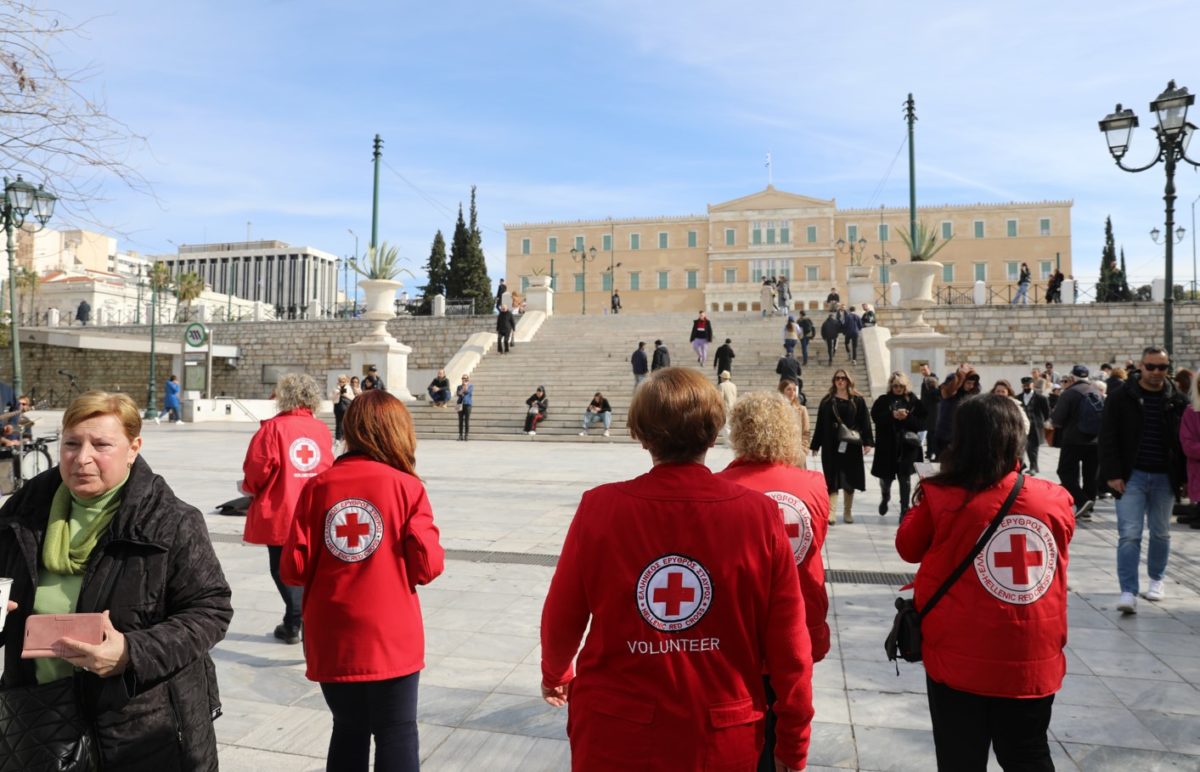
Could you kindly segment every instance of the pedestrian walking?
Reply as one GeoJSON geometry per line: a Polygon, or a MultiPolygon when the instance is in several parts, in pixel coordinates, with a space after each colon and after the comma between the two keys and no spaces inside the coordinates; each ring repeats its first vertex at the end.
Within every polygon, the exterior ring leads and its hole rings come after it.
{"type": "Polygon", "coordinates": [[[495,306],[499,311],[505,303],[505,295],[508,291],[508,289],[504,278],[500,278],[496,295],[495,306]]]}
{"type": "Polygon", "coordinates": [[[611,311],[614,315],[619,314],[622,307],[621,299],[618,291],[614,288],[610,300],[611,311]]]}
{"type": "Polygon", "coordinates": [[[1020,304],[1025,305],[1029,304],[1028,291],[1032,278],[1032,273],[1027,263],[1023,262],[1020,265],[1018,283],[1018,290],[1011,302],[1012,305],[1020,304]]]}
{"type": "Polygon", "coordinates": [[[798,385],[801,383],[802,367],[800,362],[795,358],[794,353],[785,347],[785,354],[778,360],[775,373],[779,375],[781,380],[788,380],[794,382],[798,385]]]}
{"type": "Polygon", "coordinates": [[[711,322],[708,320],[704,311],[700,311],[697,319],[693,321],[689,340],[698,359],[699,364],[704,365],[706,361],[708,346],[713,341],[713,331],[711,322]]]}
{"type": "Polygon", "coordinates": [[[783,329],[783,345],[788,353],[793,352],[800,338],[800,329],[793,317],[789,315],[783,329]]]}
{"type": "Polygon", "coordinates": [[[1118,532],[1117,573],[1121,594],[1116,607],[1124,614],[1135,614],[1139,587],[1139,565],[1143,529],[1148,525],[1150,533],[1147,555],[1148,588],[1141,597],[1157,603],[1165,598],[1165,575],[1170,553],[1170,518],[1176,494],[1185,482],[1186,462],[1180,443],[1180,425],[1188,400],[1177,391],[1168,375],[1170,364],[1168,352],[1163,347],[1151,346],[1143,350],[1139,372],[1130,376],[1105,405],[1099,444],[1100,477],[1115,494],[1118,532]]]}
{"type": "Polygon", "coordinates": [[[1040,446],[1045,438],[1045,428],[1050,421],[1051,413],[1048,400],[1043,393],[1044,381],[1039,378],[1036,382],[1032,376],[1021,377],[1022,391],[1019,400],[1029,420],[1029,430],[1027,435],[1026,454],[1030,474],[1039,474],[1038,456],[1040,446]]]}
{"type": "Polygon", "coordinates": [[[835,312],[831,310],[828,315],[827,319],[821,324],[821,335],[827,347],[828,365],[832,365],[834,355],[836,348],[838,335],[841,334],[841,325],[836,318],[835,312]]]}
{"type": "Polygon", "coordinates": [[[473,386],[468,375],[464,374],[461,378],[461,383],[456,389],[456,408],[458,415],[458,441],[469,441],[469,431],[470,417],[473,405],[473,386]]]}
{"type": "Polygon", "coordinates": [[[714,357],[714,367],[718,374],[718,384],[720,381],[720,372],[725,371],[732,372],[732,362],[735,357],[730,338],[726,338],[723,344],[717,348],[714,357]]]}
{"type": "Polygon", "coordinates": [[[511,347],[513,335],[515,330],[515,322],[514,317],[510,309],[505,305],[501,303],[497,317],[497,354],[503,354],[508,353],[511,347]]]}
{"type": "Polygon", "coordinates": [[[634,389],[648,376],[649,368],[648,359],[645,350],[646,345],[644,341],[639,341],[637,348],[631,355],[630,359],[634,382],[634,389]]]}
{"type": "Polygon", "coordinates": [[[802,449],[803,454],[798,463],[802,467],[806,466],[811,441],[810,418],[806,399],[798,382],[790,380],[781,380],[776,389],[793,409],[795,418],[800,430],[802,449]]]}
{"type": "Polygon", "coordinates": [[[967,363],[961,363],[954,373],[942,384],[939,391],[938,414],[936,425],[936,440],[939,459],[942,453],[942,449],[948,445],[952,436],[956,410],[963,400],[980,394],[980,375],[967,363]]]}
{"type": "Polygon", "coordinates": [[[876,399],[871,408],[871,417],[874,424],[875,449],[870,473],[880,481],[881,499],[878,509],[879,515],[884,516],[889,512],[893,479],[899,482],[899,515],[902,522],[911,502],[911,478],[915,471],[915,464],[922,460],[921,443],[917,433],[924,422],[924,410],[919,399],[912,391],[910,381],[903,372],[892,372],[888,382],[888,391],[876,399]]]}
{"type": "Polygon", "coordinates": [[[670,358],[669,351],[660,338],[654,341],[655,348],[652,354],[651,369],[652,372],[670,366],[670,358]]]}
{"type": "Polygon", "coordinates": [[[163,409],[154,419],[156,424],[160,424],[164,416],[168,417],[168,421],[175,424],[181,424],[181,411],[180,396],[181,386],[176,375],[172,373],[164,384],[163,409]]]}
{"type": "Polygon", "coordinates": [[[920,401],[925,414],[924,425],[919,433],[925,448],[926,461],[934,461],[937,453],[936,440],[936,428],[941,396],[937,376],[930,368],[927,363],[922,363],[919,368],[920,380],[920,401]]]}
{"type": "Polygon", "coordinates": [[[808,354],[809,342],[814,338],[816,333],[814,325],[803,310],[799,310],[796,322],[800,329],[800,342],[802,354],[802,365],[808,366],[808,354]]]}
{"type": "Polygon", "coordinates": [[[719,374],[718,392],[721,396],[722,402],[725,408],[726,421],[724,430],[727,436],[729,432],[729,417],[731,414],[738,397],[738,390],[736,385],[731,381],[731,373],[726,370],[719,374]]]}
{"type": "Polygon", "coordinates": [[[1098,388],[1088,381],[1089,373],[1087,366],[1075,365],[1068,378],[1063,381],[1064,388],[1052,412],[1051,421],[1055,429],[1055,444],[1061,449],[1057,472],[1062,484],[1073,497],[1077,519],[1090,520],[1097,492],[1098,438],[1100,434],[1104,400],[1098,388]]]}
{"type": "Polygon", "coordinates": [[[861,326],[864,327],[876,326],[877,322],[877,316],[873,306],[867,303],[862,303],[861,326]]]}
{"type": "Polygon", "coordinates": [[[853,523],[852,506],[855,491],[865,491],[864,455],[870,452],[874,444],[870,415],[864,398],[856,389],[852,378],[846,370],[839,368],[833,374],[831,387],[819,405],[816,424],[810,446],[813,453],[820,451],[822,466],[831,503],[829,522],[833,524],[839,492],[842,496],[844,523],[853,523]]]}
{"type": "Polygon", "coordinates": [[[1188,395],[1189,407],[1185,410],[1181,419],[1180,436],[1181,450],[1186,458],[1187,495],[1191,504],[1189,514],[1179,517],[1179,522],[1186,523],[1193,529],[1200,529],[1200,464],[1200,379],[1195,379],[1188,395]]]}
{"type": "Polygon", "coordinates": [[[859,339],[862,327],[862,321],[852,306],[846,313],[843,325],[843,334],[845,338],[847,353],[849,354],[852,365],[856,365],[858,351],[859,339]]]}

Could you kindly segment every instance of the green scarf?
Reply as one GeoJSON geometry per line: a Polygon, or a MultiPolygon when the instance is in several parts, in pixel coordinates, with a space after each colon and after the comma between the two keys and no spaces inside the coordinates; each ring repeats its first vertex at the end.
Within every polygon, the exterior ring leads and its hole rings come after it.
{"type": "Polygon", "coordinates": [[[122,489],[128,478],[128,474],[119,484],[110,490],[94,498],[82,499],[75,496],[64,483],[60,486],[53,497],[42,553],[43,562],[47,570],[62,575],[82,575],[91,553],[95,547],[100,535],[108,526],[120,506],[122,489]]]}

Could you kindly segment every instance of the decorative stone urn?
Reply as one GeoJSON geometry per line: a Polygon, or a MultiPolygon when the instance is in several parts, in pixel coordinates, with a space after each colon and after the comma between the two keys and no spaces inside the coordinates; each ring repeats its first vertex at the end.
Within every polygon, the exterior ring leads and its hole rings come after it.
{"type": "Polygon", "coordinates": [[[942,270],[942,263],[930,261],[901,262],[891,266],[889,273],[898,297],[897,307],[901,309],[911,309],[917,312],[911,323],[887,340],[886,344],[891,353],[891,370],[909,373],[914,372],[917,363],[928,364],[934,372],[943,373],[945,353],[950,341],[950,337],[938,332],[923,319],[923,310],[936,304],[933,293],[934,282],[942,270]]]}
{"type": "Polygon", "coordinates": [[[910,329],[914,331],[932,331],[932,327],[923,320],[923,309],[934,306],[936,302],[933,295],[933,285],[936,278],[941,274],[943,267],[942,263],[931,261],[913,261],[900,263],[891,266],[890,275],[899,286],[899,307],[903,309],[917,309],[917,314],[910,329]]]}
{"type": "Polygon", "coordinates": [[[403,286],[402,282],[391,280],[376,280],[364,279],[358,283],[365,293],[365,318],[375,323],[369,337],[384,339],[390,337],[386,331],[387,322],[395,316],[394,303],[397,291],[403,286]]]}
{"type": "Polygon", "coordinates": [[[403,401],[413,401],[414,397],[407,389],[408,356],[411,352],[411,348],[396,340],[387,332],[387,324],[395,315],[394,302],[397,291],[403,286],[401,282],[390,280],[368,280],[358,282],[364,291],[366,310],[363,317],[374,323],[371,331],[361,340],[348,346],[351,362],[351,370],[354,374],[365,375],[368,367],[374,366],[383,378],[389,392],[403,401]]]}

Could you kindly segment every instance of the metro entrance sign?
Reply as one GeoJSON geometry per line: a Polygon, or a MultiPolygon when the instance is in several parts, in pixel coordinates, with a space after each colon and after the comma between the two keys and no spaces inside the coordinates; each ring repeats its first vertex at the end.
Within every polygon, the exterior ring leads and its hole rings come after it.
{"type": "Polygon", "coordinates": [[[208,330],[204,324],[196,322],[188,325],[184,330],[183,341],[185,345],[194,348],[201,348],[208,342],[209,334],[208,330]]]}
{"type": "Polygon", "coordinates": [[[186,327],[183,333],[183,388],[185,392],[202,392],[205,398],[212,398],[212,342],[209,330],[203,323],[193,322],[186,327]]]}

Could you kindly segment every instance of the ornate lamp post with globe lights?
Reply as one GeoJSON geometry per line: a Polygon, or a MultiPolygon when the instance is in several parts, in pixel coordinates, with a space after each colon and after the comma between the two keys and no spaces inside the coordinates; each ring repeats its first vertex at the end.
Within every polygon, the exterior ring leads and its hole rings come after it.
{"type": "Polygon", "coordinates": [[[1163,345],[1171,354],[1173,342],[1173,312],[1174,294],[1173,261],[1174,207],[1176,196],[1174,177],[1177,162],[1181,160],[1193,166],[1200,165],[1186,156],[1188,145],[1197,128],[1186,120],[1188,109],[1196,100],[1186,87],[1178,87],[1172,79],[1166,90],[1150,103],[1150,109],[1157,114],[1158,125],[1154,128],[1159,150],[1154,159],[1144,166],[1132,167],[1124,165],[1123,159],[1130,145],[1132,130],[1138,126],[1138,119],[1133,110],[1124,108],[1118,103],[1112,113],[1099,122],[1099,127],[1105,134],[1110,153],[1120,169],[1135,173],[1150,169],[1161,161],[1165,166],[1166,182],[1164,194],[1165,210],[1165,261],[1164,334],[1163,345]]]}
{"type": "Polygon", "coordinates": [[[10,307],[10,334],[12,354],[12,387],[16,399],[23,393],[23,382],[19,336],[19,323],[16,312],[16,275],[14,230],[22,227],[31,211],[40,226],[35,230],[41,230],[52,217],[57,197],[40,186],[35,187],[18,175],[14,182],[4,177],[4,195],[0,213],[7,240],[10,307]]]}
{"type": "Polygon", "coordinates": [[[594,246],[589,249],[582,249],[572,248],[569,253],[574,261],[580,263],[582,267],[583,289],[582,302],[581,311],[582,315],[586,315],[586,277],[587,263],[595,261],[598,252],[594,246]]]}

